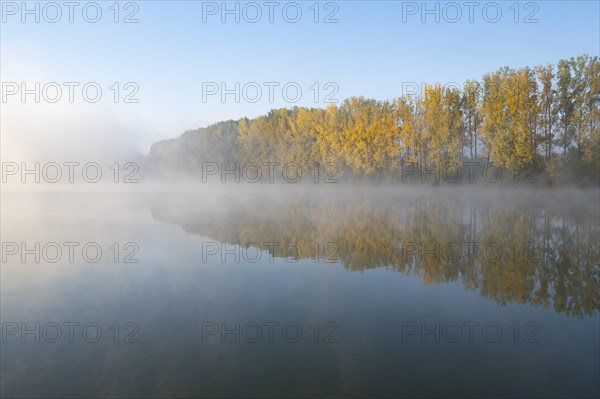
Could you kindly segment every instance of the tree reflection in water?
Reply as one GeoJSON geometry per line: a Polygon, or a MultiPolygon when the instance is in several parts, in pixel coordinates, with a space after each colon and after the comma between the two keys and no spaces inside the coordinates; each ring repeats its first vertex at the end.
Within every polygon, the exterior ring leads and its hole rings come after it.
{"type": "Polygon", "coordinates": [[[557,312],[580,317],[595,316],[600,308],[600,225],[596,194],[577,195],[541,190],[537,193],[500,195],[496,192],[470,196],[440,189],[428,195],[397,193],[389,190],[379,194],[354,192],[348,195],[324,195],[306,194],[287,196],[251,196],[233,197],[215,202],[198,195],[167,197],[153,204],[152,212],[154,219],[179,225],[188,233],[202,235],[223,243],[237,244],[244,248],[256,246],[276,257],[319,258],[332,262],[340,262],[351,271],[382,267],[417,276],[427,285],[460,281],[466,289],[479,291],[482,297],[495,300],[499,304],[516,303],[551,307],[557,312]]]}

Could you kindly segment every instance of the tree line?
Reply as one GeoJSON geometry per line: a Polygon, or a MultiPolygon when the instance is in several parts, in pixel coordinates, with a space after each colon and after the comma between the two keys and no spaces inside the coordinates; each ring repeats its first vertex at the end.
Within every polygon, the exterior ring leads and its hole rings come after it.
{"type": "Polygon", "coordinates": [[[481,80],[467,80],[461,88],[425,85],[420,95],[407,95],[391,100],[377,100],[360,97],[352,97],[325,109],[300,107],[275,109],[262,116],[218,123],[207,128],[186,132],[181,138],[154,143],[150,156],[192,172],[203,162],[258,163],[277,162],[281,164],[296,164],[306,172],[315,165],[333,164],[342,175],[357,176],[395,175],[409,163],[427,169],[443,168],[449,170],[460,168],[465,161],[482,161],[513,171],[534,167],[551,181],[572,179],[597,182],[600,175],[600,63],[597,56],[583,55],[552,64],[514,69],[507,67],[485,74],[481,80]]]}

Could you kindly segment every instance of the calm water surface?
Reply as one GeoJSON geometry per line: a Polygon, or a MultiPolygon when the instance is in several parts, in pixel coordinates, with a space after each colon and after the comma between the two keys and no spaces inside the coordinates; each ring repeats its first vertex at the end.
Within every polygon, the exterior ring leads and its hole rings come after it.
{"type": "Polygon", "coordinates": [[[600,219],[598,190],[549,191],[501,190],[342,188],[257,189],[181,190],[175,193],[89,191],[85,192],[11,192],[2,194],[2,225],[3,259],[1,274],[1,395],[9,397],[154,397],[233,396],[300,397],[322,396],[565,397],[599,397],[600,219]]]}

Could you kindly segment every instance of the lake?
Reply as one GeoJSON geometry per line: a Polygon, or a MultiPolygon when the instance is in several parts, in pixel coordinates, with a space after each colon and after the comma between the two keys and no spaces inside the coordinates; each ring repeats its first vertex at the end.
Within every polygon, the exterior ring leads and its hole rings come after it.
{"type": "Polygon", "coordinates": [[[598,189],[412,187],[256,185],[200,186],[170,189],[112,189],[12,191],[2,193],[1,346],[1,395],[9,397],[322,397],[599,397],[600,217],[598,189]]]}

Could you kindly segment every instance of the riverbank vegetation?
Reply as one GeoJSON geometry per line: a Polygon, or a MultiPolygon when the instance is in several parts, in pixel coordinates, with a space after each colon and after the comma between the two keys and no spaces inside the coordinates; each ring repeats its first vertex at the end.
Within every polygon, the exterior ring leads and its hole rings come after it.
{"type": "Polygon", "coordinates": [[[186,173],[198,174],[204,162],[222,163],[294,164],[306,175],[317,165],[333,165],[341,177],[369,177],[394,176],[415,166],[423,170],[451,171],[464,168],[466,161],[491,164],[513,173],[524,170],[532,170],[546,182],[582,182],[598,184],[600,176],[600,63],[598,57],[583,55],[553,64],[513,69],[508,66],[486,74],[479,80],[469,80],[460,88],[455,86],[425,85],[421,94],[416,96],[407,95],[391,100],[377,100],[360,97],[348,98],[338,105],[333,104],[324,109],[299,107],[275,109],[262,116],[218,123],[205,128],[188,131],[178,138],[154,143],[150,157],[160,165],[186,173]]]}

